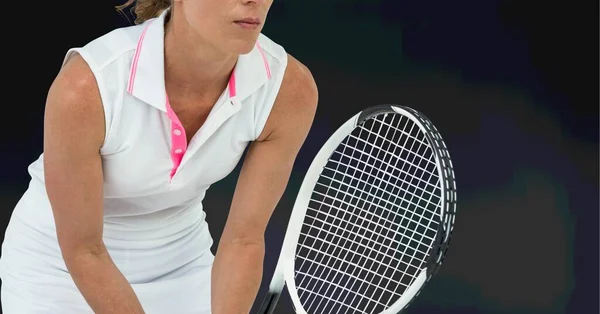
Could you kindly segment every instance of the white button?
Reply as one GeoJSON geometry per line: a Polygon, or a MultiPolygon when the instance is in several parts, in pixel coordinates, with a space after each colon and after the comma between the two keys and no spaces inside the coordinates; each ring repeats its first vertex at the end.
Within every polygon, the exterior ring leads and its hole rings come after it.
{"type": "Polygon", "coordinates": [[[181,135],[182,134],[181,130],[177,129],[174,129],[173,133],[177,136],[181,135]]]}
{"type": "Polygon", "coordinates": [[[181,149],[176,149],[175,152],[176,154],[180,154],[184,151],[181,149]]]}

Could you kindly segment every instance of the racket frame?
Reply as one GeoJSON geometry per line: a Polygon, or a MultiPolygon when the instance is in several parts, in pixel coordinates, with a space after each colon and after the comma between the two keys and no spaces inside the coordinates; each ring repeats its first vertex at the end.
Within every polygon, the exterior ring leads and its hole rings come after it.
{"type": "Polygon", "coordinates": [[[322,146],[311,163],[305,175],[294,204],[288,224],[279,258],[266,296],[257,314],[272,314],[285,286],[297,314],[308,314],[304,309],[298,295],[294,275],[296,249],[305,217],[311,197],[322,170],[328,162],[330,157],[343,140],[360,124],[374,116],[389,113],[398,113],[414,122],[427,137],[435,156],[436,167],[442,187],[440,214],[443,233],[438,230],[434,244],[431,250],[428,263],[396,302],[379,314],[396,314],[409,305],[422,288],[436,272],[440,265],[450,240],[456,204],[456,192],[451,161],[445,145],[434,125],[421,113],[409,107],[397,105],[389,105],[385,104],[368,107],[350,118],[336,130],[322,146]],[[439,152],[444,149],[444,153],[439,152]],[[432,134],[436,135],[435,139],[432,134]]]}

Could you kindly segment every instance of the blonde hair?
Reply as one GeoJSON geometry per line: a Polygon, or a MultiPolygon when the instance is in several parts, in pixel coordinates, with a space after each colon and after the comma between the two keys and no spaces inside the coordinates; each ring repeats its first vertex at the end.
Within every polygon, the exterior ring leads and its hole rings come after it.
{"type": "Polygon", "coordinates": [[[150,19],[158,17],[164,10],[168,9],[171,5],[171,0],[128,0],[123,4],[115,7],[120,12],[124,14],[123,10],[128,7],[132,6],[131,11],[135,16],[135,24],[140,24],[150,19]]]}

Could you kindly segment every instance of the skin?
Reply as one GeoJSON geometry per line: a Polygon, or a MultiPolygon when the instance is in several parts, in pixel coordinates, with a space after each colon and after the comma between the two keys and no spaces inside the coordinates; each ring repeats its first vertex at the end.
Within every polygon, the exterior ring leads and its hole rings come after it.
{"type": "MultiPolygon", "coordinates": [[[[130,285],[112,261],[102,240],[103,220],[103,181],[101,148],[103,144],[105,128],[102,104],[94,76],[83,59],[76,54],[59,72],[48,93],[44,126],[44,160],[47,192],[52,205],[59,243],[65,262],[76,285],[95,313],[145,313],[130,285]]],[[[240,173],[226,224],[217,251],[212,271],[212,314],[249,313],[260,285],[265,251],[264,233],[269,220],[286,187],[296,156],[308,133],[315,115],[318,99],[317,87],[309,70],[290,55],[280,92],[263,131],[256,141],[251,143],[240,173]]],[[[242,28],[232,21],[249,17],[258,18],[263,24],[271,4],[271,0],[175,0],[165,39],[165,70],[166,86],[171,105],[189,134],[193,134],[200,128],[218,97],[225,87],[238,55],[249,52],[254,46],[262,26],[252,30],[242,28]]]]}

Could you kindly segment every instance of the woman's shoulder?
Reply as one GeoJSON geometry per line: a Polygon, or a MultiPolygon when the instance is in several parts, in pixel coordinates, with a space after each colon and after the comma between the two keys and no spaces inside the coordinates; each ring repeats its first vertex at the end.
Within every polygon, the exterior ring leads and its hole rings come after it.
{"type": "Polygon", "coordinates": [[[303,104],[311,111],[311,107],[315,106],[318,92],[316,84],[311,71],[307,66],[291,54],[287,52],[285,48],[267,36],[261,33],[257,41],[257,45],[262,54],[268,55],[271,62],[275,61],[279,63],[281,71],[280,87],[275,102],[276,110],[292,111],[304,109],[297,108],[303,104]]]}
{"type": "Polygon", "coordinates": [[[312,73],[308,66],[303,63],[290,54],[287,54],[287,58],[288,62],[281,87],[279,100],[284,103],[295,104],[291,106],[299,110],[298,106],[304,105],[309,107],[316,106],[318,95],[318,88],[312,73]]]}
{"type": "Polygon", "coordinates": [[[283,128],[285,129],[290,127],[290,121],[301,124],[311,124],[318,104],[318,89],[316,83],[312,74],[308,67],[291,55],[286,53],[285,57],[287,61],[287,65],[284,72],[281,84],[268,119],[261,133],[257,138],[258,142],[268,138],[273,134],[275,130],[283,128]]]}

